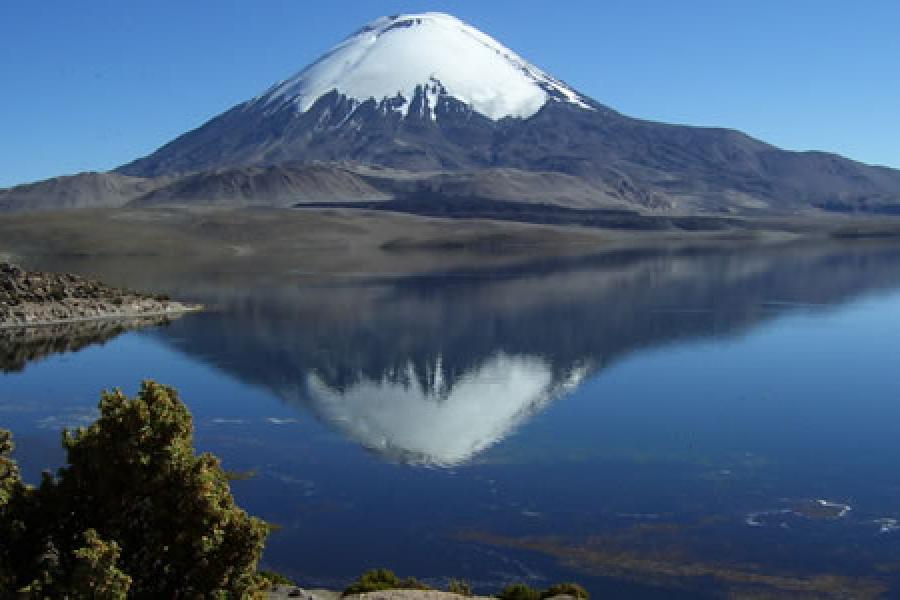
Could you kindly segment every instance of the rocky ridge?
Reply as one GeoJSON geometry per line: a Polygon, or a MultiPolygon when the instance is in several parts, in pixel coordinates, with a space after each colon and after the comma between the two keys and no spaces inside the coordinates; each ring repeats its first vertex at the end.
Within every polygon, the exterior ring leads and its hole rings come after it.
{"type": "Polygon", "coordinates": [[[0,329],[108,319],[131,319],[143,317],[174,315],[196,310],[201,307],[173,301],[163,295],[152,296],[106,285],[100,282],[69,273],[60,274],[41,272],[30,272],[9,263],[0,263],[0,329]]]}

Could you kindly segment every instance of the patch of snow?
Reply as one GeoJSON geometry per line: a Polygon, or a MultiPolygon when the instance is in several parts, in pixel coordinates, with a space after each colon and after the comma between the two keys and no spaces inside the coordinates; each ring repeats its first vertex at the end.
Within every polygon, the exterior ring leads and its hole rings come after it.
{"type": "Polygon", "coordinates": [[[406,99],[404,110],[408,111],[417,86],[423,86],[433,118],[439,94],[445,93],[470,106],[476,112],[495,120],[507,117],[527,118],[533,115],[550,99],[572,103],[586,109],[592,109],[581,96],[562,82],[544,72],[486,34],[450,15],[432,12],[379,18],[346,39],[317,61],[294,76],[274,86],[255,101],[267,104],[293,103],[304,113],[322,96],[334,90],[360,102],[373,98],[377,101],[399,95],[406,99]]]}

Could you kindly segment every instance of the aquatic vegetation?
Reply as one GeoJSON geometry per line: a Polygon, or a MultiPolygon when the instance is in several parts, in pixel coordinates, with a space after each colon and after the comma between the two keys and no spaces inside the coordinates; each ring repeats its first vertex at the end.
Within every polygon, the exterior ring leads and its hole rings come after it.
{"type": "MultiPolygon", "coordinates": [[[[633,581],[675,589],[692,589],[693,582],[710,581],[736,595],[750,591],[766,597],[774,596],[781,597],[791,594],[837,599],[850,597],[862,599],[881,598],[887,590],[885,583],[877,578],[854,577],[831,574],[776,573],[761,571],[757,565],[726,564],[692,559],[681,553],[651,553],[619,548],[612,538],[597,537],[582,541],[554,536],[509,537],[481,532],[467,532],[460,539],[496,546],[530,551],[553,557],[569,566],[587,574],[633,581]]],[[[526,593],[522,590],[515,593],[526,593]]]]}

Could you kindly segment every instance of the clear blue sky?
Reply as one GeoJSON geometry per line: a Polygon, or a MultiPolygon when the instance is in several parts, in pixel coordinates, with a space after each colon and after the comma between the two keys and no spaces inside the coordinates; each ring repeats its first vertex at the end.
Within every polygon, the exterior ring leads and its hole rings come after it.
{"type": "Polygon", "coordinates": [[[430,10],[449,11],[499,39],[531,61],[594,98],[629,115],[662,121],[736,128],[789,149],[828,149],[862,161],[900,168],[900,0],[644,0],[539,0],[374,1],[352,0],[3,0],[0,4],[0,187],[83,170],[106,170],[152,151],[168,140],[297,71],[365,22],[384,14],[430,10]]]}

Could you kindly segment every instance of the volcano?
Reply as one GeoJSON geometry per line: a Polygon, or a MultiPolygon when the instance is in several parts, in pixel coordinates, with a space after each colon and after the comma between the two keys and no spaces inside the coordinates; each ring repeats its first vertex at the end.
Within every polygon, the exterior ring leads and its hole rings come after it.
{"type": "MultiPolygon", "coordinates": [[[[105,175],[119,178],[104,189],[127,190],[109,201],[110,205],[204,204],[293,206],[298,203],[394,202],[394,208],[425,214],[442,214],[448,207],[481,216],[503,215],[556,223],[617,223],[594,212],[614,210],[634,215],[717,216],[791,215],[828,212],[900,214],[900,171],[860,163],[831,153],[786,151],[734,130],[665,124],[628,117],[586,96],[476,28],[444,13],[421,13],[378,18],[352,34],[311,65],[158,149],[105,175]],[[118,183],[125,175],[150,181],[128,179],[128,187],[118,183]]],[[[50,187],[0,191],[0,208],[30,206],[36,194],[45,206],[55,201],[44,197],[80,183],[65,180],[50,187]]],[[[80,188],[59,202],[69,206],[92,203],[80,188]]]]}

